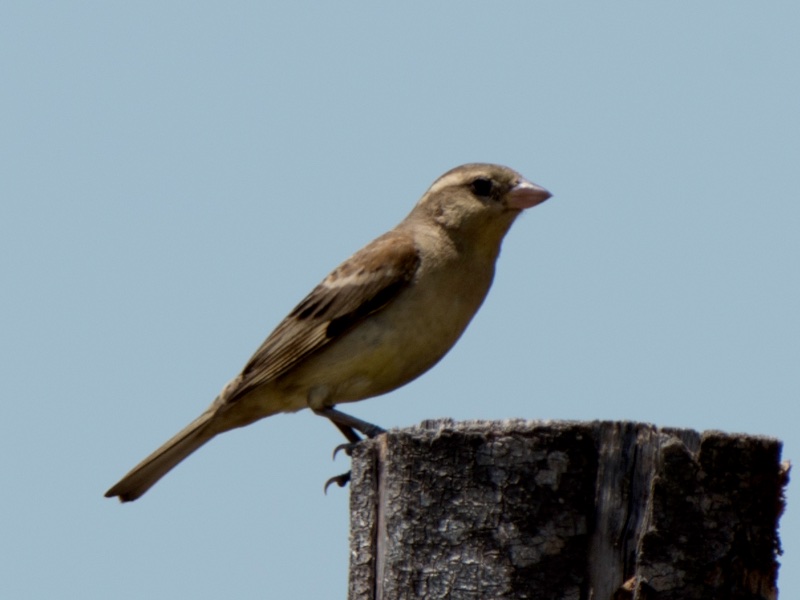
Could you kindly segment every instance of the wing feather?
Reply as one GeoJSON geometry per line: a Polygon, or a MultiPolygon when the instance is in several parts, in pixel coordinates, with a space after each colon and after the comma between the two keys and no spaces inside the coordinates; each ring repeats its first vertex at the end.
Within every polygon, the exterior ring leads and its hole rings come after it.
{"type": "Polygon", "coordinates": [[[412,239],[407,233],[392,231],[378,238],[344,262],[326,277],[307,297],[303,299],[266,339],[244,368],[241,381],[227,401],[233,401],[260,385],[285,374],[310,355],[321,350],[369,315],[384,308],[412,281],[420,262],[419,253],[412,239]]]}

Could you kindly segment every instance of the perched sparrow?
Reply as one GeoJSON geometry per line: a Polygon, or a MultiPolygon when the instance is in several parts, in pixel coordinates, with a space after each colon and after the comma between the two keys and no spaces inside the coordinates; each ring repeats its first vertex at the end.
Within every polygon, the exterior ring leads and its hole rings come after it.
{"type": "Polygon", "coordinates": [[[238,376],[228,383],[206,411],[127,474],[104,495],[128,502],[139,498],[173,467],[217,434],[281,412],[292,412],[307,408],[332,420],[352,442],[359,439],[353,428],[371,436],[383,430],[333,409],[334,405],[365,399],[389,392],[418,377],[439,361],[455,344],[482,303],[491,284],[503,237],[519,213],[550,198],[550,193],[505,167],[489,164],[468,164],[451,170],[437,179],[408,216],[396,228],[381,236],[337,267],[283,320],[259,348],[238,376]]]}

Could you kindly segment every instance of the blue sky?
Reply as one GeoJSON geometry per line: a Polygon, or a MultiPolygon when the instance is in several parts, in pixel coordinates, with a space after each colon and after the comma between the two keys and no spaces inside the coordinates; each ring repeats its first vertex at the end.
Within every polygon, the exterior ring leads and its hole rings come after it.
{"type": "MultiPolygon", "coordinates": [[[[337,263],[400,220],[438,174],[467,161],[507,163],[555,195],[519,219],[507,238],[490,298],[458,345],[431,373],[387,396],[349,406],[351,413],[389,428],[430,418],[622,419],[779,437],[789,460],[800,453],[800,282],[800,206],[796,184],[800,154],[800,8],[792,2],[548,3],[413,2],[390,7],[367,3],[65,3],[7,2],[0,9],[0,198],[0,267],[5,284],[0,319],[5,401],[0,404],[3,479],[0,596],[12,598],[345,597],[348,554],[348,491],[321,492],[324,480],[348,468],[343,456],[331,463],[330,452],[341,440],[334,427],[307,412],[270,419],[220,437],[186,461],[140,501],[123,507],[102,493],[141,458],[200,413],[288,311],[337,263]]],[[[783,522],[782,597],[800,596],[800,530],[796,483],[791,483],[783,522]]]]}

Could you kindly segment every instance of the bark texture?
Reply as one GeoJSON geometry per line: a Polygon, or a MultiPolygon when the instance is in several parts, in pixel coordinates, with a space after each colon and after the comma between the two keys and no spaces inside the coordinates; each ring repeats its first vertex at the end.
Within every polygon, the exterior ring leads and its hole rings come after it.
{"type": "Polygon", "coordinates": [[[789,467],[780,463],[781,443],[764,437],[660,428],[645,424],[622,422],[455,422],[442,420],[388,433],[359,445],[354,451],[351,490],[351,535],[350,600],[535,598],[560,600],[687,599],[759,600],[776,598],[777,556],[780,552],[777,530],[789,467]]]}

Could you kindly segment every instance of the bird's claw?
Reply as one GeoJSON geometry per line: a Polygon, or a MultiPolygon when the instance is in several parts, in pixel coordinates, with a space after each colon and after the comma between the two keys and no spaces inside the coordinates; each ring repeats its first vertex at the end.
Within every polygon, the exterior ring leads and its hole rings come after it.
{"type": "MultiPolygon", "coordinates": [[[[325,482],[324,487],[324,493],[327,494],[327,489],[332,483],[336,483],[341,488],[345,487],[351,478],[351,472],[349,471],[346,473],[332,477],[325,482]]],[[[344,443],[337,446],[333,452],[333,459],[335,459],[339,451],[344,451],[348,457],[351,457],[353,449],[361,442],[353,442],[349,443],[344,443]]]]}
{"type": "MultiPolygon", "coordinates": [[[[314,409],[315,414],[328,418],[339,430],[347,438],[348,442],[337,446],[333,452],[333,458],[335,459],[339,451],[344,450],[348,457],[352,457],[353,450],[363,441],[358,432],[370,439],[386,432],[383,428],[356,418],[336,410],[332,406],[314,409]]],[[[323,487],[326,494],[330,484],[335,483],[340,487],[346,486],[351,477],[351,472],[328,479],[323,487]]]]}
{"type": "Polygon", "coordinates": [[[362,442],[355,442],[353,443],[343,443],[335,447],[333,453],[332,457],[335,461],[336,456],[340,451],[344,451],[348,457],[352,457],[352,453],[356,446],[357,446],[362,442]]]}
{"type": "Polygon", "coordinates": [[[348,472],[332,477],[325,482],[324,489],[324,493],[327,494],[327,490],[329,486],[333,483],[335,483],[341,488],[345,487],[350,480],[351,476],[351,472],[349,470],[348,472]]]}

